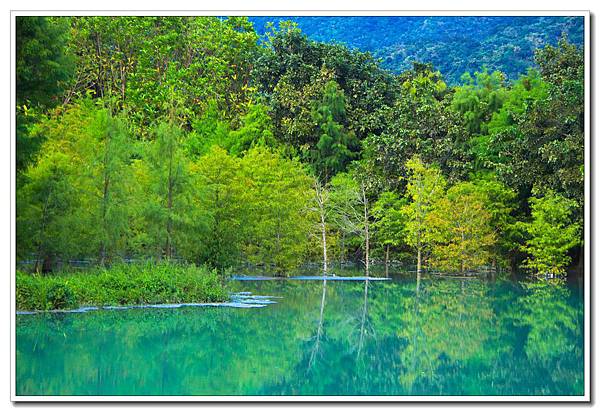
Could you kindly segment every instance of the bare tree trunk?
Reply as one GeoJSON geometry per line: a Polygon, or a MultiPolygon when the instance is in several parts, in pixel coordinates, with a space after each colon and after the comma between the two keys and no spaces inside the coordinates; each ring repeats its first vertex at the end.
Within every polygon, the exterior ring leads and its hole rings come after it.
{"type": "Polygon", "coordinates": [[[362,195],[362,199],[364,210],[364,222],[365,244],[365,269],[366,277],[369,277],[369,232],[368,209],[368,201],[366,197],[366,193],[365,189],[364,184],[361,184],[362,195]]]}
{"type": "Polygon", "coordinates": [[[420,275],[421,271],[422,261],[422,256],[421,249],[419,246],[417,249],[417,275],[420,275]]]}
{"type": "Polygon", "coordinates": [[[340,269],[343,268],[346,256],[345,255],[345,232],[342,231],[341,248],[340,265],[340,269]]]}
{"type": "Polygon", "coordinates": [[[324,218],[324,215],[321,215],[321,228],[322,234],[323,256],[323,273],[326,274],[328,270],[327,261],[328,260],[327,255],[327,249],[326,230],[326,226],[324,218]]]}
{"type": "Polygon", "coordinates": [[[327,229],[326,218],[326,208],[325,210],[326,196],[325,189],[317,179],[315,179],[315,198],[317,205],[320,218],[320,225],[321,237],[323,253],[323,273],[326,274],[328,270],[327,241],[326,234],[327,229]]]}

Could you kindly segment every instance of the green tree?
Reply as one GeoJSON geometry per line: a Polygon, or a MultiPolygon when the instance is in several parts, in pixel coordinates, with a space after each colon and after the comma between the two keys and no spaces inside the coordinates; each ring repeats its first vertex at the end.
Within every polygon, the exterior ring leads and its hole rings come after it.
{"type": "Polygon", "coordinates": [[[463,117],[463,121],[467,131],[471,134],[475,135],[480,134],[487,134],[487,125],[493,114],[497,112],[502,106],[507,97],[507,91],[504,86],[505,80],[504,75],[497,71],[491,73],[485,68],[480,72],[475,72],[474,77],[467,73],[462,77],[463,85],[456,88],[452,102],[452,108],[460,113],[463,117]]]}
{"type": "Polygon", "coordinates": [[[94,204],[90,205],[92,209],[93,219],[90,226],[98,228],[98,234],[95,238],[98,245],[99,261],[101,265],[111,261],[116,254],[124,250],[124,237],[128,234],[129,204],[129,194],[128,186],[132,184],[129,162],[132,151],[131,141],[124,116],[114,117],[106,110],[98,110],[90,129],[91,140],[85,143],[92,151],[85,161],[90,167],[89,181],[84,185],[88,190],[92,190],[94,204]]]}
{"type": "Polygon", "coordinates": [[[149,247],[154,250],[154,255],[159,259],[164,256],[168,259],[174,257],[177,252],[177,246],[185,241],[185,237],[191,224],[189,210],[190,204],[189,161],[184,154],[182,146],[183,133],[174,123],[162,121],[154,129],[154,140],[147,148],[146,167],[145,172],[148,176],[146,182],[149,186],[147,196],[143,201],[146,229],[149,236],[149,247]]]}
{"type": "Polygon", "coordinates": [[[50,151],[39,157],[38,161],[24,172],[24,183],[17,193],[18,210],[17,215],[17,256],[22,259],[34,258],[35,262],[34,272],[48,272],[52,271],[58,258],[66,258],[76,255],[82,240],[77,235],[73,212],[78,206],[77,193],[73,185],[74,166],[70,157],[62,153],[50,151]]]}
{"type": "Polygon", "coordinates": [[[390,258],[390,248],[400,247],[404,242],[407,219],[403,209],[406,205],[406,199],[398,196],[396,192],[382,192],[373,207],[373,215],[375,220],[373,225],[376,238],[380,244],[382,244],[385,250],[385,272],[387,277],[390,258]]]}
{"type": "Polygon", "coordinates": [[[522,248],[529,256],[524,263],[526,267],[541,275],[550,274],[554,275],[564,273],[566,267],[572,259],[567,254],[572,248],[581,244],[580,236],[581,226],[577,221],[573,221],[573,212],[576,207],[576,202],[553,192],[549,192],[541,197],[530,197],[531,214],[532,218],[531,222],[520,222],[519,226],[526,232],[528,238],[522,248]]]}
{"type": "Polygon", "coordinates": [[[207,107],[203,113],[192,122],[192,128],[184,143],[188,156],[192,158],[196,158],[205,154],[212,149],[213,146],[217,145],[228,150],[230,144],[229,140],[230,126],[225,119],[225,114],[220,111],[215,100],[208,101],[207,107]]]}
{"type": "Polygon", "coordinates": [[[247,205],[251,195],[247,190],[251,183],[241,175],[240,159],[230,155],[221,147],[214,146],[208,152],[193,163],[191,171],[196,180],[194,208],[202,214],[201,219],[207,222],[194,238],[193,257],[199,262],[206,262],[215,267],[222,269],[241,263],[241,247],[244,240],[246,222],[248,221],[248,210],[247,205]]]}
{"type": "Polygon", "coordinates": [[[249,181],[247,188],[249,197],[248,202],[247,236],[243,246],[244,257],[251,263],[260,264],[282,271],[298,266],[307,250],[311,222],[313,219],[309,212],[311,197],[311,180],[301,163],[296,160],[287,159],[271,149],[258,146],[248,150],[241,160],[241,176],[249,181]]]}
{"type": "Polygon", "coordinates": [[[345,130],[344,125],[346,119],[345,98],[343,92],[339,87],[336,82],[331,81],[326,84],[322,99],[320,103],[313,111],[313,118],[318,125],[320,134],[316,147],[313,151],[312,160],[317,174],[327,181],[333,176],[338,173],[344,171],[348,163],[358,155],[352,150],[356,150],[357,143],[353,134],[345,130]]]}
{"type": "Polygon", "coordinates": [[[383,108],[384,125],[379,133],[370,135],[365,142],[365,153],[379,172],[386,188],[394,189],[404,182],[403,178],[409,173],[406,166],[408,160],[417,155],[427,163],[436,163],[450,177],[464,177],[468,171],[469,157],[464,148],[466,135],[460,114],[452,109],[452,92],[444,81],[441,74],[428,65],[415,63],[413,70],[402,73],[397,78],[399,93],[391,107],[383,108]]]}
{"type": "Polygon", "coordinates": [[[476,269],[490,262],[491,256],[491,249],[495,243],[495,236],[491,222],[492,216],[486,209],[486,201],[485,196],[472,182],[461,182],[449,188],[445,196],[438,199],[434,205],[432,212],[426,216],[426,225],[431,227],[433,244],[431,261],[433,266],[439,269],[447,271],[458,271],[462,273],[468,270],[476,269]]]}
{"type": "Polygon", "coordinates": [[[261,104],[253,104],[249,106],[248,111],[241,119],[241,124],[240,128],[229,133],[229,139],[228,148],[231,154],[239,155],[255,145],[260,145],[268,147],[276,147],[276,142],[272,130],[272,121],[267,111],[267,107],[261,104]]]}
{"type": "Polygon", "coordinates": [[[73,59],[66,47],[69,36],[69,18],[61,17],[27,16],[17,16],[15,29],[16,53],[16,137],[17,141],[16,164],[18,172],[23,171],[34,158],[42,143],[39,136],[33,136],[31,130],[44,111],[55,106],[63,103],[63,94],[70,81],[74,71],[73,59]]]}
{"type": "Polygon", "coordinates": [[[431,166],[426,166],[418,156],[414,156],[405,164],[408,171],[408,180],[406,188],[406,192],[410,203],[403,207],[403,212],[407,215],[406,234],[405,240],[407,244],[415,249],[417,253],[417,273],[421,272],[423,253],[430,247],[432,234],[431,219],[428,218],[434,207],[437,201],[443,197],[446,184],[446,180],[438,168],[431,166]]]}

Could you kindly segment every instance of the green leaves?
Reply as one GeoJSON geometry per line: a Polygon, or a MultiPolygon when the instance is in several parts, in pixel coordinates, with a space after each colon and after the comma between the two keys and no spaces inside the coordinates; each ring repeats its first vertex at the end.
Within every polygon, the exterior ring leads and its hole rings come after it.
{"type": "Polygon", "coordinates": [[[529,256],[524,265],[539,275],[554,274],[561,274],[565,272],[565,268],[571,260],[567,253],[575,246],[581,246],[581,227],[578,222],[574,222],[572,217],[573,211],[576,207],[576,203],[552,192],[548,192],[544,196],[530,198],[532,221],[527,223],[522,222],[518,225],[523,228],[529,237],[522,248],[529,256]]]}

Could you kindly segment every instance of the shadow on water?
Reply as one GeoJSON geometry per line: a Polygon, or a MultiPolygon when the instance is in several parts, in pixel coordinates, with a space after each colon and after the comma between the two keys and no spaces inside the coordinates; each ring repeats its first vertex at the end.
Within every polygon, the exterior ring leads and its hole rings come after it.
{"type": "Polygon", "coordinates": [[[261,308],[215,308],[185,307],[173,309],[141,309],[19,316],[17,320],[17,394],[22,395],[443,395],[579,395],[583,393],[583,304],[577,288],[560,282],[517,282],[477,278],[456,279],[424,275],[395,274],[393,282],[360,281],[332,282],[327,280],[295,281],[286,280],[230,282],[231,291],[278,297],[277,303],[261,308]]]}

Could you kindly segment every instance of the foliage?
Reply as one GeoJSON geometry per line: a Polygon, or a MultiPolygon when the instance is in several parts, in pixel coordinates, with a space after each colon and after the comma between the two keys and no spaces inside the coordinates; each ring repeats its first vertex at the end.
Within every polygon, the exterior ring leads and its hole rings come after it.
{"type": "Polygon", "coordinates": [[[559,274],[564,273],[566,267],[570,261],[568,254],[569,250],[581,243],[580,237],[581,227],[578,223],[573,221],[572,214],[577,204],[572,201],[552,192],[548,192],[544,196],[530,198],[532,221],[527,223],[519,221],[519,225],[527,233],[528,238],[522,249],[530,256],[525,262],[526,267],[533,270],[537,274],[559,274]]]}
{"type": "Polygon", "coordinates": [[[426,226],[431,227],[433,244],[431,262],[433,267],[446,271],[462,272],[476,269],[490,262],[490,250],[496,241],[491,224],[492,215],[486,210],[486,201],[485,196],[473,183],[463,182],[450,187],[445,196],[437,200],[433,207],[433,211],[426,216],[426,226]]]}
{"type": "Polygon", "coordinates": [[[18,173],[23,171],[34,158],[42,142],[39,136],[34,136],[31,130],[40,118],[44,110],[56,106],[62,102],[62,96],[73,74],[74,69],[73,60],[67,49],[66,45],[69,38],[69,20],[57,17],[29,16],[17,16],[15,32],[16,42],[16,140],[18,146],[16,164],[18,173]]]}
{"type": "Polygon", "coordinates": [[[249,18],[260,35],[269,32],[269,24],[277,24],[283,21],[292,21],[311,39],[326,43],[335,42],[373,54],[383,67],[397,73],[408,70],[414,61],[429,62],[439,69],[450,84],[460,84],[462,73],[476,71],[484,66],[507,73],[509,79],[515,79],[534,64],[534,51],[544,44],[556,44],[562,33],[567,33],[571,42],[582,46],[584,38],[583,21],[582,17],[533,16],[377,16],[254,16],[249,18]]]}
{"type": "Polygon", "coordinates": [[[159,264],[123,264],[110,267],[89,270],[85,273],[77,272],[62,272],[47,276],[32,275],[17,271],[17,310],[42,310],[71,309],[84,306],[121,305],[132,305],[166,303],[216,302],[228,299],[217,273],[201,267],[164,262],[159,264]]]}
{"type": "Polygon", "coordinates": [[[417,155],[408,161],[406,166],[409,171],[408,183],[406,189],[408,198],[410,202],[402,209],[407,218],[405,237],[406,244],[414,248],[417,252],[417,259],[418,271],[421,267],[422,253],[430,247],[434,228],[429,224],[434,223],[429,216],[436,204],[442,197],[444,193],[446,182],[443,176],[438,168],[426,166],[417,155]]]}
{"type": "Polygon", "coordinates": [[[351,149],[356,149],[356,142],[353,133],[345,131],[343,125],[346,121],[345,98],[343,93],[335,81],[330,81],[325,86],[322,100],[319,106],[313,110],[313,118],[317,123],[321,134],[316,145],[313,156],[313,162],[317,175],[321,176],[326,182],[332,176],[345,170],[347,165],[356,155],[351,149]]]}
{"type": "MultiPolygon", "coordinates": [[[[451,271],[466,270],[487,263],[515,268],[529,254],[528,266],[537,259],[529,250],[540,235],[529,231],[536,219],[528,202],[529,197],[560,196],[572,202],[566,227],[583,225],[584,165],[584,51],[578,47],[581,18],[414,17],[300,18],[261,27],[271,17],[82,16],[78,17],[19,17],[17,27],[17,253],[19,260],[34,262],[34,272],[50,272],[71,259],[90,259],[103,266],[131,258],[178,259],[223,269],[251,264],[281,273],[309,260],[368,262],[392,251],[411,261],[408,251],[415,251],[418,269],[425,260],[451,271]],[[429,33],[456,33],[456,23],[486,22],[490,27],[471,28],[467,35],[496,36],[507,27],[512,34],[547,25],[547,31],[516,43],[528,50],[509,56],[504,46],[477,61],[456,85],[458,61],[453,61],[450,76],[446,62],[406,64],[405,47],[387,62],[340,43],[322,43],[300,29],[308,22],[331,23],[323,33],[351,21],[359,25],[369,23],[369,36],[384,21],[394,21],[414,35],[416,26],[429,33]],[[536,68],[524,68],[532,43],[541,46],[535,54],[536,68]],[[575,45],[564,36],[553,46],[557,27],[568,27],[575,45]],[[387,71],[389,61],[401,61],[404,72],[387,71]],[[315,187],[321,187],[321,204],[315,205],[315,187]]],[[[552,267],[563,268],[582,248],[580,229],[575,237],[547,250],[552,267]]]]}
{"type": "Polygon", "coordinates": [[[397,247],[401,246],[406,235],[407,216],[403,209],[406,205],[406,199],[399,197],[397,193],[393,192],[382,192],[373,206],[374,228],[375,236],[379,243],[384,246],[388,246],[397,247]]]}

